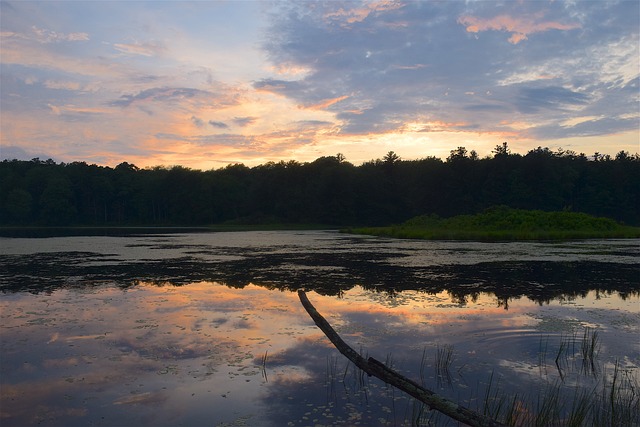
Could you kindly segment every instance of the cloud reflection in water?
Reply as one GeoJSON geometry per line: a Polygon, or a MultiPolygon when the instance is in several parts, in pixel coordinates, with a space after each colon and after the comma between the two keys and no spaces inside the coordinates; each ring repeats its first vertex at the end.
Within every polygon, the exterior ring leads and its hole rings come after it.
{"type": "MultiPolygon", "coordinates": [[[[4,426],[43,424],[56,425],[196,425],[240,422],[264,426],[355,423],[374,425],[410,423],[415,402],[374,379],[364,378],[340,356],[303,310],[295,293],[270,290],[252,285],[237,290],[217,283],[201,282],[178,287],[144,284],[123,290],[108,285],[87,290],[61,289],[48,294],[11,293],[0,300],[2,319],[2,417],[4,426]],[[262,359],[266,354],[266,379],[262,372],[262,359]]],[[[627,364],[638,367],[640,356],[630,343],[637,330],[637,301],[617,299],[614,294],[597,300],[593,294],[568,304],[538,305],[524,298],[511,301],[507,311],[499,305],[495,295],[481,293],[464,305],[446,292],[431,294],[409,290],[391,296],[354,286],[339,298],[310,293],[311,300],[350,345],[379,359],[387,358],[401,373],[419,380],[423,351],[427,355],[424,381],[429,386],[450,394],[456,399],[475,399],[483,392],[479,387],[495,369],[502,377],[504,388],[521,386],[523,380],[536,387],[543,383],[537,357],[541,336],[558,340],[561,333],[588,323],[602,327],[607,358],[626,356],[627,364]],[[438,383],[433,365],[437,346],[452,345],[456,355],[450,385],[438,383]],[[615,313],[604,308],[612,302],[619,308],[615,313]]]]}

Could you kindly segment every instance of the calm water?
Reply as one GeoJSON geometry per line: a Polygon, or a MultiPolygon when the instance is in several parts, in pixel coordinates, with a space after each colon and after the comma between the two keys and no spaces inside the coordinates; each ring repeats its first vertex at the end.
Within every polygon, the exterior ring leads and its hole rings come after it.
{"type": "Polygon", "coordinates": [[[483,408],[487,390],[534,399],[555,383],[570,397],[578,390],[605,388],[617,360],[620,378],[632,385],[640,382],[640,249],[639,240],[611,240],[557,243],[495,243],[402,241],[315,232],[260,232],[26,239],[0,238],[0,423],[3,427],[33,425],[72,426],[216,426],[411,425],[417,417],[434,425],[446,425],[446,419],[430,413],[401,392],[360,374],[339,354],[306,313],[294,290],[305,289],[312,303],[352,347],[389,364],[398,371],[445,396],[474,409],[483,408]],[[580,349],[584,337],[597,331],[598,350],[593,364],[585,364],[580,349]],[[451,362],[443,368],[444,355],[450,355],[451,362]]]}

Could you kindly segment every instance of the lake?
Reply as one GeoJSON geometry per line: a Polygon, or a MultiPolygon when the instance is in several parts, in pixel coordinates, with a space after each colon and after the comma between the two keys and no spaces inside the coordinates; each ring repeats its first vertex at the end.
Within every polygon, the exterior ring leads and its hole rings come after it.
{"type": "Polygon", "coordinates": [[[423,386],[476,411],[500,412],[508,405],[519,419],[547,410],[544,402],[555,400],[554,419],[568,421],[576,397],[589,396],[589,409],[598,420],[640,425],[637,412],[640,389],[640,240],[494,243],[396,240],[349,235],[331,231],[234,232],[0,239],[0,424],[4,426],[177,426],[458,425],[381,381],[363,374],[338,352],[302,307],[296,290],[305,290],[309,299],[346,342],[362,354],[375,357],[423,386]]]}

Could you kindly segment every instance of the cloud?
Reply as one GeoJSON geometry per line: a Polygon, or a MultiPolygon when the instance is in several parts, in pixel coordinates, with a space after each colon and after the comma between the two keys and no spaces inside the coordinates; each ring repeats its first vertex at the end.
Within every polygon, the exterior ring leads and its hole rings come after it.
{"type": "Polygon", "coordinates": [[[256,137],[237,134],[212,134],[190,135],[184,135],[169,133],[157,133],[153,136],[160,140],[187,142],[187,143],[200,146],[219,146],[242,147],[251,146],[256,141],[256,137]]]}
{"type": "Polygon", "coordinates": [[[67,34],[45,29],[38,28],[37,26],[32,26],[31,29],[35,39],[36,40],[41,43],[54,43],[65,42],[88,41],[89,37],[88,33],[81,32],[71,33],[67,33],[67,34]]]}
{"type": "Polygon", "coordinates": [[[517,108],[524,113],[535,113],[543,109],[554,110],[564,109],[571,106],[584,106],[589,100],[589,96],[571,90],[563,87],[550,86],[537,88],[531,87],[523,87],[519,89],[519,93],[516,102],[517,108]]]}
{"type": "Polygon", "coordinates": [[[266,78],[253,83],[254,88],[259,91],[272,93],[282,95],[289,96],[294,95],[304,89],[304,83],[300,81],[291,81],[279,80],[270,78],[266,78]]]}
{"type": "Polygon", "coordinates": [[[99,116],[104,114],[104,111],[94,108],[81,108],[71,105],[63,105],[63,106],[51,104],[47,104],[52,114],[67,122],[88,122],[95,119],[99,116]]]}
{"type": "Polygon", "coordinates": [[[477,124],[471,124],[464,122],[445,122],[435,120],[437,121],[422,121],[406,123],[403,130],[405,132],[456,132],[472,130],[480,128],[477,124]]]}
{"type": "Polygon", "coordinates": [[[577,137],[586,137],[610,134],[617,134],[638,129],[638,118],[605,118],[607,117],[584,121],[572,126],[561,126],[557,125],[533,127],[529,132],[533,138],[545,140],[551,139],[577,137]]]}
{"type": "Polygon", "coordinates": [[[270,68],[277,74],[284,75],[299,76],[307,74],[311,70],[308,68],[302,67],[291,64],[282,63],[284,64],[275,64],[270,68]]]}
{"type": "MultiPolygon", "coordinates": [[[[438,106],[434,101],[446,91],[440,88],[451,80],[451,87],[465,81],[472,85],[479,77],[462,79],[469,66],[458,66],[463,58],[471,59],[479,55],[476,51],[469,55],[450,49],[459,40],[465,42],[464,30],[457,32],[450,24],[458,14],[459,3],[411,3],[398,8],[380,10],[363,20],[354,21],[348,30],[332,20],[327,23],[325,15],[315,16],[314,10],[284,14],[273,25],[277,34],[265,47],[273,60],[311,69],[309,73],[296,81],[266,79],[255,84],[256,88],[292,98],[298,105],[322,109],[330,107],[342,124],[344,134],[355,134],[390,131],[401,128],[405,120],[416,114],[423,114],[434,108],[443,109],[443,105],[438,106]]],[[[325,8],[331,8],[334,3],[325,3],[325,8]]],[[[334,16],[342,16],[339,8],[334,16]]],[[[475,68],[479,74],[484,70],[475,68]]]]}
{"type": "MultiPolygon", "coordinates": [[[[49,80],[44,81],[44,86],[50,89],[52,89],[78,91],[82,89],[82,85],[78,82],[71,81],[49,80]]],[[[27,81],[24,82],[27,83],[27,81]]]]}
{"type": "Polygon", "coordinates": [[[348,98],[350,97],[347,95],[337,97],[323,100],[317,103],[315,103],[311,105],[302,106],[302,108],[310,109],[315,110],[322,110],[327,108],[335,104],[348,98]]]}
{"type": "Polygon", "coordinates": [[[503,112],[501,113],[512,111],[512,109],[505,105],[491,104],[474,104],[472,105],[467,105],[461,108],[465,110],[475,112],[503,112]]]}
{"type": "Polygon", "coordinates": [[[542,139],[602,135],[640,128],[638,109],[640,3],[631,1],[463,2],[353,0],[308,2],[191,4],[166,3],[150,9],[144,2],[126,7],[105,2],[59,3],[0,2],[3,14],[1,72],[2,145],[50,152],[65,162],[77,152],[87,158],[124,160],[127,154],[148,164],[181,161],[207,164],[205,153],[254,164],[280,155],[303,159],[341,152],[354,161],[382,155],[392,149],[406,158],[445,152],[461,143],[482,152],[476,144],[488,144],[487,153],[508,134],[510,143],[524,147],[534,138],[542,139]],[[202,12],[209,7],[225,9],[224,19],[202,12]],[[212,20],[229,26],[232,30],[212,26],[212,20]],[[258,41],[256,27],[264,28],[258,41]]]}
{"type": "Polygon", "coordinates": [[[199,127],[203,127],[204,125],[204,121],[201,119],[195,116],[192,116],[191,119],[192,123],[196,126],[199,127]]]}
{"type": "Polygon", "coordinates": [[[0,145],[0,160],[30,160],[34,158],[38,158],[43,159],[53,158],[53,156],[24,149],[23,147],[14,146],[10,146],[0,145]]]}
{"type": "Polygon", "coordinates": [[[118,63],[101,54],[102,45],[97,46],[90,42],[70,45],[65,43],[56,43],[52,41],[47,43],[37,40],[30,33],[3,31],[1,35],[2,51],[1,61],[3,66],[21,67],[8,70],[22,75],[26,69],[41,76],[41,80],[55,80],[60,79],[60,74],[77,77],[81,76],[92,79],[92,85],[102,84],[106,81],[122,83],[121,79],[129,78],[129,74],[132,70],[130,65],[118,63]],[[90,58],[84,57],[84,52],[90,52],[90,58]],[[87,46],[91,44],[91,49],[87,46]]]}
{"type": "Polygon", "coordinates": [[[315,129],[319,128],[323,129],[327,127],[329,127],[335,125],[331,122],[319,120],[304,120],[295,122],[296,123],[296,127],[301,128],[306,128],[304,129],[311,128],[315,129]]]}
{"type": "Polygon", "coordinates": [[[153,102],[162,103],[175,103],[185,101],[196,103],[202,105],[206,105],[211,108],[233,105],[236,105],[238,101],[233,93],[216,93],[209,91],[195,88],[175,87],[161,87],[147,89],[133,95],[122,95],[119,99],[109,102],[110,106],[128,107],[135,103],[153,102]]]}
{"type": "Polygon", "coordinates": [[[247,126],[256,122],[257,118],[255,117],[234,117],[233,122],[237,125],[241,127],[243,127],[247,126]]]}
{"type": "Polygon", "coordinates": [[[571,30],[580,28],[580,24],[576,23],[571,23],[567,24],[553,21],[542,21],[544,13],[538,13],[531,16],[525,16],[515,17],[508,15],[499,15],[492,18],[482,18],[471,16],[462,16],[458,18],[458,22],[466,27],[466,31],[472,33],[477,33],[490,30],[499,31],[505,31],[511,33],[508,41],[513,44],[517,44],[522,41],[527,39],[529,35],[536,33],[552,30],[571,30]]]}
{"type": "Polygon", "coordinates": [[[356,2],[343,4],[336,10],[328,12],[324,15],[324,19],[330,21],[338,21],[343,26],[349,26],[347,25],[361,22],[368,18],[371,15],[376,15],[377,13],[396,9],[403,7],[403,3],[398,1],[388,0],[381,0],[365,3],[356,2]]]}
{"type": "Polygon", "coordinates": [[[598,115],[608,108],[617,111],[629,110],[629,96],[602,82],[607,81],[619,87],[637,75],[637,61],[638,29],[627,17],[639,13],[638,5],[631,2],[609,3],[602,2],[572,3],[510,2],[500,7],[503,11],[496,16],[496,3],[489,2],[408,2],[396,7],[369,10],[367,3],[354,2],[350,3],[324,2],[320,8],[305,4],[286,5],[287,10],[274,17],[264,48],[276,69],[281,64],[293,69],[304,69],[305,73],[290,80],[267,78],[254,82],[254,89],[287,97],[300,106],[332,111],[344,136],[403,131],[406,123],[425,121],[450,123],[465,122],[468,126],[459,130],[482,132],[504,131],[503,121],[514,121],[514,114],[524,114],[535,120],[561,127],[561,122],[578,111],[593,109],[589,114],[598,115]],[[504,48],[504,42],[495,37],[469,38],[471,31],[509,31],[514,51],[504,48]],[[520,42],[533,34],[540,35],[526,43],[520,42]],[[610,16],[610,20],[602,21],[601,16],[610,16]]]}
{"type": "Polygon", "coordinates": [[[200,145],[208,145],[212,144],[217,145],[237,147],[245,147],[253,145],[256,139],[254,136],[250,136],[235,134],[222,134],[220,135],[201,135],[190,138],[190,142],[200,145]]]}
{"type": "Polygon", "coordinates": [[[154,42],[143,43],[139,42],[136,42],[128,44],[122,43],[117,43],[112,46],[117,50],[122,53],[133,55],[139,55],[149,57],[157,55],[165,51],[166,47],[162,43],[154,42]]]}
{"type": "Polygon", "coordinates": [[[209,120],[208,123],[212,126],[217,128],[224,129],[229,127],[226,123],[219,121],[209,120]]]}

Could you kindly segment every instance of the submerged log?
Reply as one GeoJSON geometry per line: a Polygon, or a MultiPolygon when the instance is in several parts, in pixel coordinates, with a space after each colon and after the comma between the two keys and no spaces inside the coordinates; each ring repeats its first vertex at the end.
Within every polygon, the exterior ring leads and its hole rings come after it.
{"type": "Polygon", "coordinates": [[[315,323],[323,332],[340,352],[359,368],[370,376],[374,376],[387,383],[405,392],[421,402],[451,418],[470,426],[487,427],[496,427],[504,425],[488,417],[478,413],[440,396],[434,392],[423,387],[414,381],[394,371],[381,362],[370,356],[367,360],[347,344],[316,309],[309,300],[304,291],[299,289],[298,293],[301,303],[315,323]]]}

